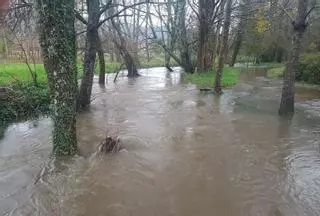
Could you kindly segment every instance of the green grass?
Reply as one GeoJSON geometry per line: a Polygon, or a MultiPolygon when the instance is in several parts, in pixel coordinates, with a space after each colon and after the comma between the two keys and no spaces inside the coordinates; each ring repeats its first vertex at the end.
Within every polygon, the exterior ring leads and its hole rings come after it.
{"type": "MultiPolygon", "coordinates": [[[[10,84],[16,81],[31,82],[32,78],[29,72],[29,70],[26,64],[1,64],[0,67],[0,85],[3,85],[10,84]]],[[[42,64],[38,64],[34,65],[30,65],[30,66],[32,70],[36,70],[39,83],[40,82],[47,82],[47,77],[44,68],[42,64]]]]}
{"type": "Polygon", "coordinates": [[[279,78],[283,77],[283,75],[285,67],[284,66],[282,67],[278,67],[269,69],[267,72],[267,77],[270,78],[279,78]]]}
{"type": "MultiPolygon", "coordinates": [[[[185,82],[195,84],[200,87],[214,87],[215,77],[215,73],[213,72],[204,72],[206,73],[201,73],[187,74],[185,78],[185,82]]],[[[228,87],[232,86],[236,84],[238,80],[240,72],[240,68],[230,68],[226,67],[223,71],[222,84],[221,82],[222,87],[228,87]]]]}
{"type": "MultiPolygon", "coordinates": [[[[29,70],[26,64],[1,64],[0,67],[0,85],[8,85],[18,81],[19,82],[31,82],[32,80],[29,70]]],[[[36,71],[37,73],[38,82],[42,83],[46,83],[47,81],[47,77],[43,64],[30,64],[31,69],[36,71]]],[[[105,67],[106,69],[106,73],[110,73],[117,72],[120,68],[120,63],[116,62],[111,62],[113,63],[107,63],[105,67]]],[[[77,67],[79,79],[82,76],[83,72],[83,65],[78,63],[77,67]]],[[[95,70],[97,74],[99,72],[98,65],[97,64],[95,70]]]]}

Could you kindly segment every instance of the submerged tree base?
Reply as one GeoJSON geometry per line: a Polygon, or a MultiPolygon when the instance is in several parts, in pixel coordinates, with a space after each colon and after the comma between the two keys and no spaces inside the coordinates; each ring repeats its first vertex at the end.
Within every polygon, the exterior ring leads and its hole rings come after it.
{"type": "Polygon", "coordinates": [[[121,149],[121,145],[120,138],[113,138],[109,136],[108,136],[99,144],[98,148],[98,152],[101,153],[112,153],[119,152],[121,149]]]}

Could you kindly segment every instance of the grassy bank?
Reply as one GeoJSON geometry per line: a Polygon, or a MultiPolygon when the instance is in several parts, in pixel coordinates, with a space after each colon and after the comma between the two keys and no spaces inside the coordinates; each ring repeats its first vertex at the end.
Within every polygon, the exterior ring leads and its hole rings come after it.
{"type": "MultiPolygon", "coordinates": [[[[200,87],[214,87],[215,79],[215,73],[213,72],[208,72],[204,73],[201,73],[187,74],[185,78],[185,82],[190,83],[196,84],[200,87]]],[[[240,68],[224,68],[223,72],[222,83],[222,87],[227,87],[232,86],[236,84],[238,80],[240,72],[240,68]]]]}
{"type": "MultiPolygon", "coordinates": [[[[25,64],[1,64],[0,67],[0,86],[3,85],[10,85],[11,83],[22,82],[31,82],[32,78],[30,74],[28,66],[25,64]]],[[[46,83],[47,81],[47,77],[43,64],[34,64],[36,65],[31,64],[30,66],[33,71],[36,71],[37,75],[38,82],[42,83],[46,83]]],[[[107,63],[105,67],[106,73],[110,73],[117,72],[120,68],[120,63],[116,62],[111,62],[113,63],[107,63]]],[[[79,79],[82,75],[83,73],[83,65],[78,63],[77,68],[79,79]]],[[[99,65],[96,65],[95,70],[97,74],[99,70],[99,65]]]]}

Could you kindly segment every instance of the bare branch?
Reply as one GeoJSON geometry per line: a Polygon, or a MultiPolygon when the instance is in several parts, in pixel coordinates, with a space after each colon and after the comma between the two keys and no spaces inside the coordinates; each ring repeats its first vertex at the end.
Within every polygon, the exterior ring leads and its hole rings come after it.
{"type": "Polygon", "coordinates": [[[288,12],[284,7],[282,4],[280,4],[281,8],[283,11],[284,12],[285,12],[287,16],[288,16],[292,23],[293,21],[294,23],[294,19],[288,12]]]}
{"type": "Polygon", "coordinates": [[[88,22],[78,11],[74,10],[75,16],[78,20],[82,22],[83,24],[88,25],[88,22]]]}
{"type": "Polygon", "coordinates": [[[306,18],[309,16],[314,9],[320,8],[320,5],[316,5],[312,7],[307,13],[305,17],[306,18]]]}
{"type": "Polygon", "coordinates": [[[98,27],[99,27],[104,23],[109,20],[114,18],[120,15],[121,13],[130,8],[132,8],[136,6],[144,4],[149,2],[149,0],[143,2],[139,2],[128,6],[123,7],[123,8],[114,14],[106,18],[99,22],[98,27]]]}
{"type": "Polygon", "coordinates": [[[31,7],[34,5],[31,3],[25,3],[23,4],[19,4],[12,8],[9,8],[8,11],[9,12],[23,8],[27,7],[31,7]]]}
{"type": "Polygon", "coordinates": [[[99,17],[109,8],[112,2],[112,0],[109,0],[106,5],[102,6],[102,7],[99,12],[99,17]]]}

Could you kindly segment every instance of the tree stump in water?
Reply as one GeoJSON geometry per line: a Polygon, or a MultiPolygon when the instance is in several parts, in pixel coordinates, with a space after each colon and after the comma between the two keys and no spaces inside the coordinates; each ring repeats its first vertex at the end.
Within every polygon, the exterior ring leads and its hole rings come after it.
{"type": "Polygon", "coordinates": [[[119,152],[121,149],[120,139],[118,138],[116,138],[116,139],[109,136],[107,136],[100,144],[98,149],[99,153],[112,153],[119,152]]]}

